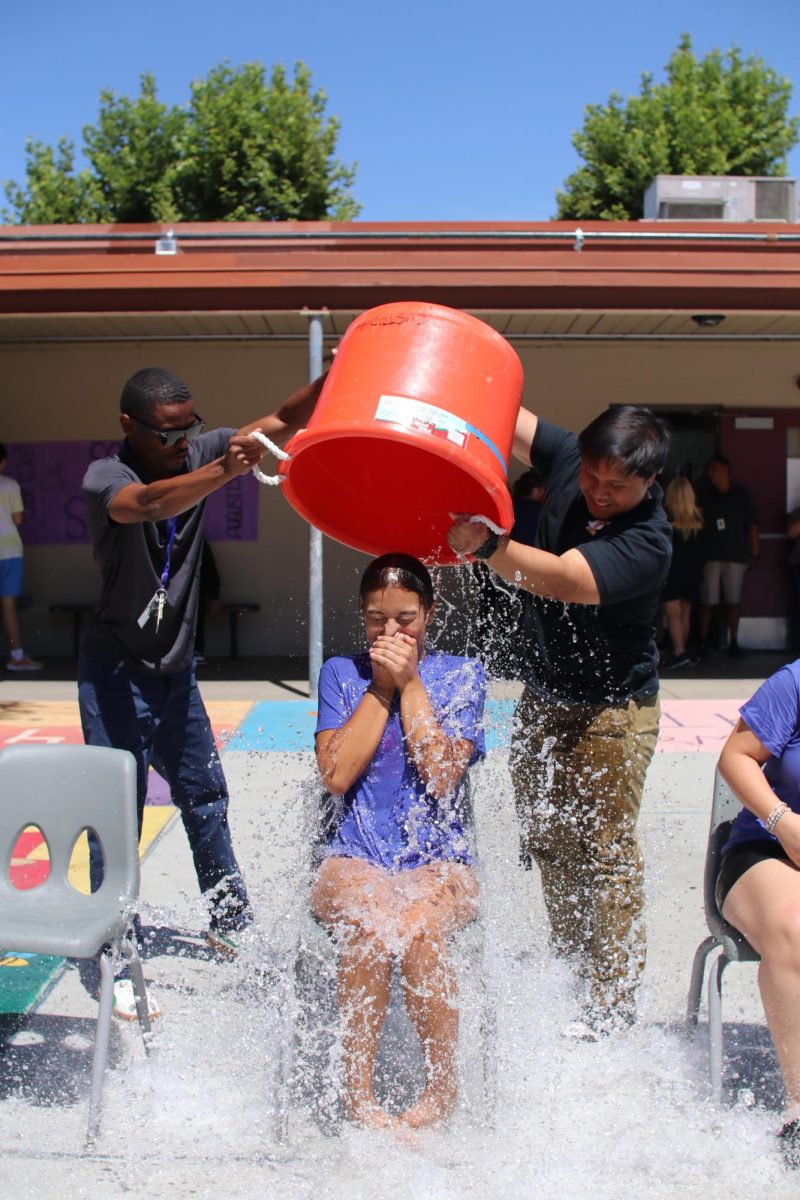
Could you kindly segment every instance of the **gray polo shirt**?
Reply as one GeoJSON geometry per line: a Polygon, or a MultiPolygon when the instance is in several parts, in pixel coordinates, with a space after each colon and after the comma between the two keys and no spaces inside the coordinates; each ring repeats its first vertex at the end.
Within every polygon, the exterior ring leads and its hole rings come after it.
{"type": "MultiPolygon", "coordinates": [[[[199,572],[203,535],[204,500],[175,518],[175,533],[171,549],[166,605],[158,628],[153,614],[141,627],[138,620],[162,582],[169,538],[168,521],[118,524],[109,517],[109,507],[117,492],[132,483],[152,483],[136,463],[125,440],[118,455],[92,462],[82,482],[95,558],[102,574],[102,589],[99,601],[84,625],[80,649],[81,657],[123,665],[136,674],[170,675],[188,666],[192,659],[199,590],[199,572]]],[[[203,434],[190,443],[185,470],[190,472],[222,456],[235,429],[220,429],[203,434]]]]}

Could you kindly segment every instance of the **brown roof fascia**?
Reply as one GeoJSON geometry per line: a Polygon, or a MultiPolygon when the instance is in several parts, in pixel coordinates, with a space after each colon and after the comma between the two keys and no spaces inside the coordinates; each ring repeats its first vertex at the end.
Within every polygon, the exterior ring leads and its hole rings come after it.
{"type": "Polygon", "coordinates": [[[223,310],[288,310],[309,307],[355,310],[392,300],[422,299],[473,309],[607,308],[626,309],[797,309],[800,305],[800,227],[774,224],[682,223],[578,223],[243,223],[172,226],[181,252],[165,256],[155,254],[155,240],[167,232],[167,226],[49,226],[0,228],[0,312],[57,312],[223,310]]]}

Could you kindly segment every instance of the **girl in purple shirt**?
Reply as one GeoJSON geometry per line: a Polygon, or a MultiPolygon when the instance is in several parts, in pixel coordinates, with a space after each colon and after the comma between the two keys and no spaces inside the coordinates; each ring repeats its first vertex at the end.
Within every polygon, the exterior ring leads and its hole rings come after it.
{"type": "Polygon", "coordinates": [[[770,1032],[777,1052],[786,1091],[786,1112],[779,1138],[785,1164],[800,1169],[800,893],[800,659],[775,672],[741,709],[741,716],[722,752],[719,763],[720,772],[743,805],[724,850],[716,886],[717,902],[726,920],[741,931],[760,956],[759,986],[770,1032]]]}
{"type": "Polygon", "coordinates": [[[337,799],[334,824],[310,898],[314,914],[335,936],[339,950],[339,998],[344,1024],[343,1042],[346,1101],[351,1119],[364,1126],[423,1128],[450,1116],[457,1098],[456,1049],[458,1030],[457,985],[446,947],[447,937],[473,920],[478,910],[478,886],[459,802],[467,768],[485,753],[481,724],[486,684],[482,668],[475,660],[425,653],[425,636],[434,611],[432,582],[426,568],[411,556],[389,553],[369,564],[360,585],[361,608],[369,650],[361,656],[329,659],[320,676],[316,755],[325,788],[337,799]],[[426,1086],[416,1103],[400,1117],[392,1117],[376,1103],[372,1079],[378,1041],[388,1009],[393,962],[401,969],[407,1009],[421,1040],[426,1062],[426,1086]]]}

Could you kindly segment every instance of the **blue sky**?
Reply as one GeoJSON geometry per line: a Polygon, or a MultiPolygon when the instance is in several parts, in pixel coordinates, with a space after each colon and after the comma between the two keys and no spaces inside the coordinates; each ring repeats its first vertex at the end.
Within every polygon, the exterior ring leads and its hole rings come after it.
{"type": "MultiPolygon", "coordinates": [[[[188,99],[189,83],[220,62],[306,63],[328,96],[328,111],[341,117],[340,159],[358,165],[355,192],[365,220],[540,220],[554,215],[556,190],[579,162],[570,141],[587,103],[605,102],[612,89],[632,95],[645,69],[659,77],[683,30],[691,34],[697,54],[737,44],[745,54],[754,53],[794,84],[792,114],[800,113],[800,0],[673,0],[633,6],[575,0],[564,6],[532,0],[498,0],[482,5],[446,0],[397,0],[393,3],[237,0],[227,5],[200,0],[141,0],[129,5],[63,0],[4,0],[0,60],[0,180],[24,178],[24,145],[28,135],[53,143],[63,133],[80,145],[82,125],[95,121],[101,87],[135,96],[142,71],[154,73],[162,100],[180,104],[188,99]]],[[[800,149],[790,159],[790,174],[800,176],[800,149]]]]}

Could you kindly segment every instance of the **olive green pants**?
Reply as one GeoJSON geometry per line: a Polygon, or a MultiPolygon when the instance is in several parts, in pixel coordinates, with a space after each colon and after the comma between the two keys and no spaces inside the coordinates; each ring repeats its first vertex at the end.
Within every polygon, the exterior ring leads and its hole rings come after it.
{"type": "Polygon", "coordinates": [[[525,691],[516,711],[510,763],[520,824],[522,859],[534,859],[540,870],[554,948],[587,973],[590,983],[590,1005],[598,1011],[630,1021],[635,1015],[635,994],[645,962],[643,861],[635,832],[646,772],[656,746],[660,711],[658,696],[613,707],[552,702],[525,691]]]}

